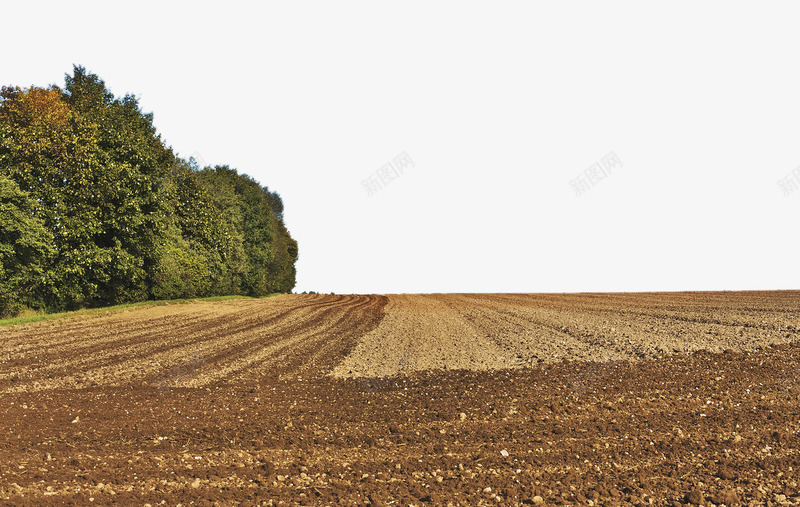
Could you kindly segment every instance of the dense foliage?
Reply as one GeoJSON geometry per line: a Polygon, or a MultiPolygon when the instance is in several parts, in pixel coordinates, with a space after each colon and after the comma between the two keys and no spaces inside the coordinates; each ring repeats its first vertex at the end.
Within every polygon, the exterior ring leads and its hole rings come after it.
{"type": "Polygon", "coordinates": [[[77,66],[66,78],[65,89],[4,87],[0,93],[0,316],[10,315],[24,308],[53,311],[144,300],[236,294],[259,296],[275,292],[290,292],[294,286],[298,247],[283,224],[283,204],[279,195],[228,166],[201,168],[176,156],[154,129],[152,114],[143,114],[134,95],[116,99],[99,77],[77,66]]]}

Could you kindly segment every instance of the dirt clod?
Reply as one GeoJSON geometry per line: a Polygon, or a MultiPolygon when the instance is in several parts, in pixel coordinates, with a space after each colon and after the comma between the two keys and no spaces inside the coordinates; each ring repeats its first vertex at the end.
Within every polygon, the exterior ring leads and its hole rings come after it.
{"type": "Polygon", "coordinates": [[[704,502],[704,497],[702,491],[699,489],[693,489],[686,497],[687,502],[696,505],[702,505],[704,502]]]}
{"type": "Polygon", "coordinates": [[[724,491],[720,492],[713,496],[712,501],[718,505],[723,504],[727,507],[731,507],[739,505],[739,499],[735,491],[729,490],[724,491]]]}

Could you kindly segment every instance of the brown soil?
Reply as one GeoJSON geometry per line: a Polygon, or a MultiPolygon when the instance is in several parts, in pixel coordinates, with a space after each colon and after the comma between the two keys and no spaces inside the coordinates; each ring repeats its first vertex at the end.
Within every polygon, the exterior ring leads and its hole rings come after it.
{"type": "Polygon", "coordinates": [[[447,294],[390,296],[386,317],[378,327],[364,337],[354,351],[332,372],[338,377],[380,376],[435,369],[457,369],[484,370],[527,367],[541,363],[568,360],[597,361],[655,359],[665,354],[699,351],[748,350],[792,341],[797,331],[792,325],[800,323],[800,304],[796,293],[750,293],[604,294],[551,295],[505,294],[447,294]]]}
{"type": "Polygon", "coordinates": [[[0,329],[0,496],[6,504],[230,504],[443,504],[650,505],[697,504],[790,505],[800,503],[800,437],[800,292],[651,294],[347,296],[290,295],[266,299],[139,308],[100,316],[0,329]]]}

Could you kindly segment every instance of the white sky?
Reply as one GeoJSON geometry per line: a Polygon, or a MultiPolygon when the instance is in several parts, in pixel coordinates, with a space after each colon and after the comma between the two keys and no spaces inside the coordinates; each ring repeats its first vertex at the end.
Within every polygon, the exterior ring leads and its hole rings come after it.
{"type": "Polygon", "coordinates": [[[793,2],[489,2],[266,2],[257,8],[247,2],[127,2],[58,2],[4,4],[0,85],[62,85],[74,62],[99,75],[115,95],[135,93],[169,146],[184,157],[198,153],[207,164],[227,164],[280,192],[285,202],[287,226],[300,245],[297,291],[348,292],[546,292],[800,288],[798,224],[800,205],[800,171],[788,196],[778,183],[800,165],[800,4],[793,2]],[[361,182],[405,151],[415,164],[371,197],[361,182]],[[623,164],[578,197],[570,182],[613,151],[623,164]]]}

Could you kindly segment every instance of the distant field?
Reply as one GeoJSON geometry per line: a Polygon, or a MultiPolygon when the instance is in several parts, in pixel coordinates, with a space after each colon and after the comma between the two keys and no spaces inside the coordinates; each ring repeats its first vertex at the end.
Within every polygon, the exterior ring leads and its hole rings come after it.
{"type": "Polygon", "coordinates": [[[387,375],[427,369],[462,369],[479,370],[523,367],[564,360],[600,361],[656,358],[665,354],[694,352],[700,350],[719,352],[728,349],[741,351],[790,342],[800,338],[800,292],[781,292],[527,295],[523,294],[457,294],[389,296],[385,317],[377,328],[364,337],[354,351],[334,372],[338,375],[387,375]]]}
{"type": "Polygon", "coordinates": [[[150,503],[260,502],[373,504],[390,503],[518,504],[522,503],[626,505],[698,500],[726,503],[800,502],[798,485],[800,412],[800,291],[758,292],[617,294],[567,294],[295,295],[124,308],[115,311],[0,328],[0,498],[7,502],[150,503]]]}

